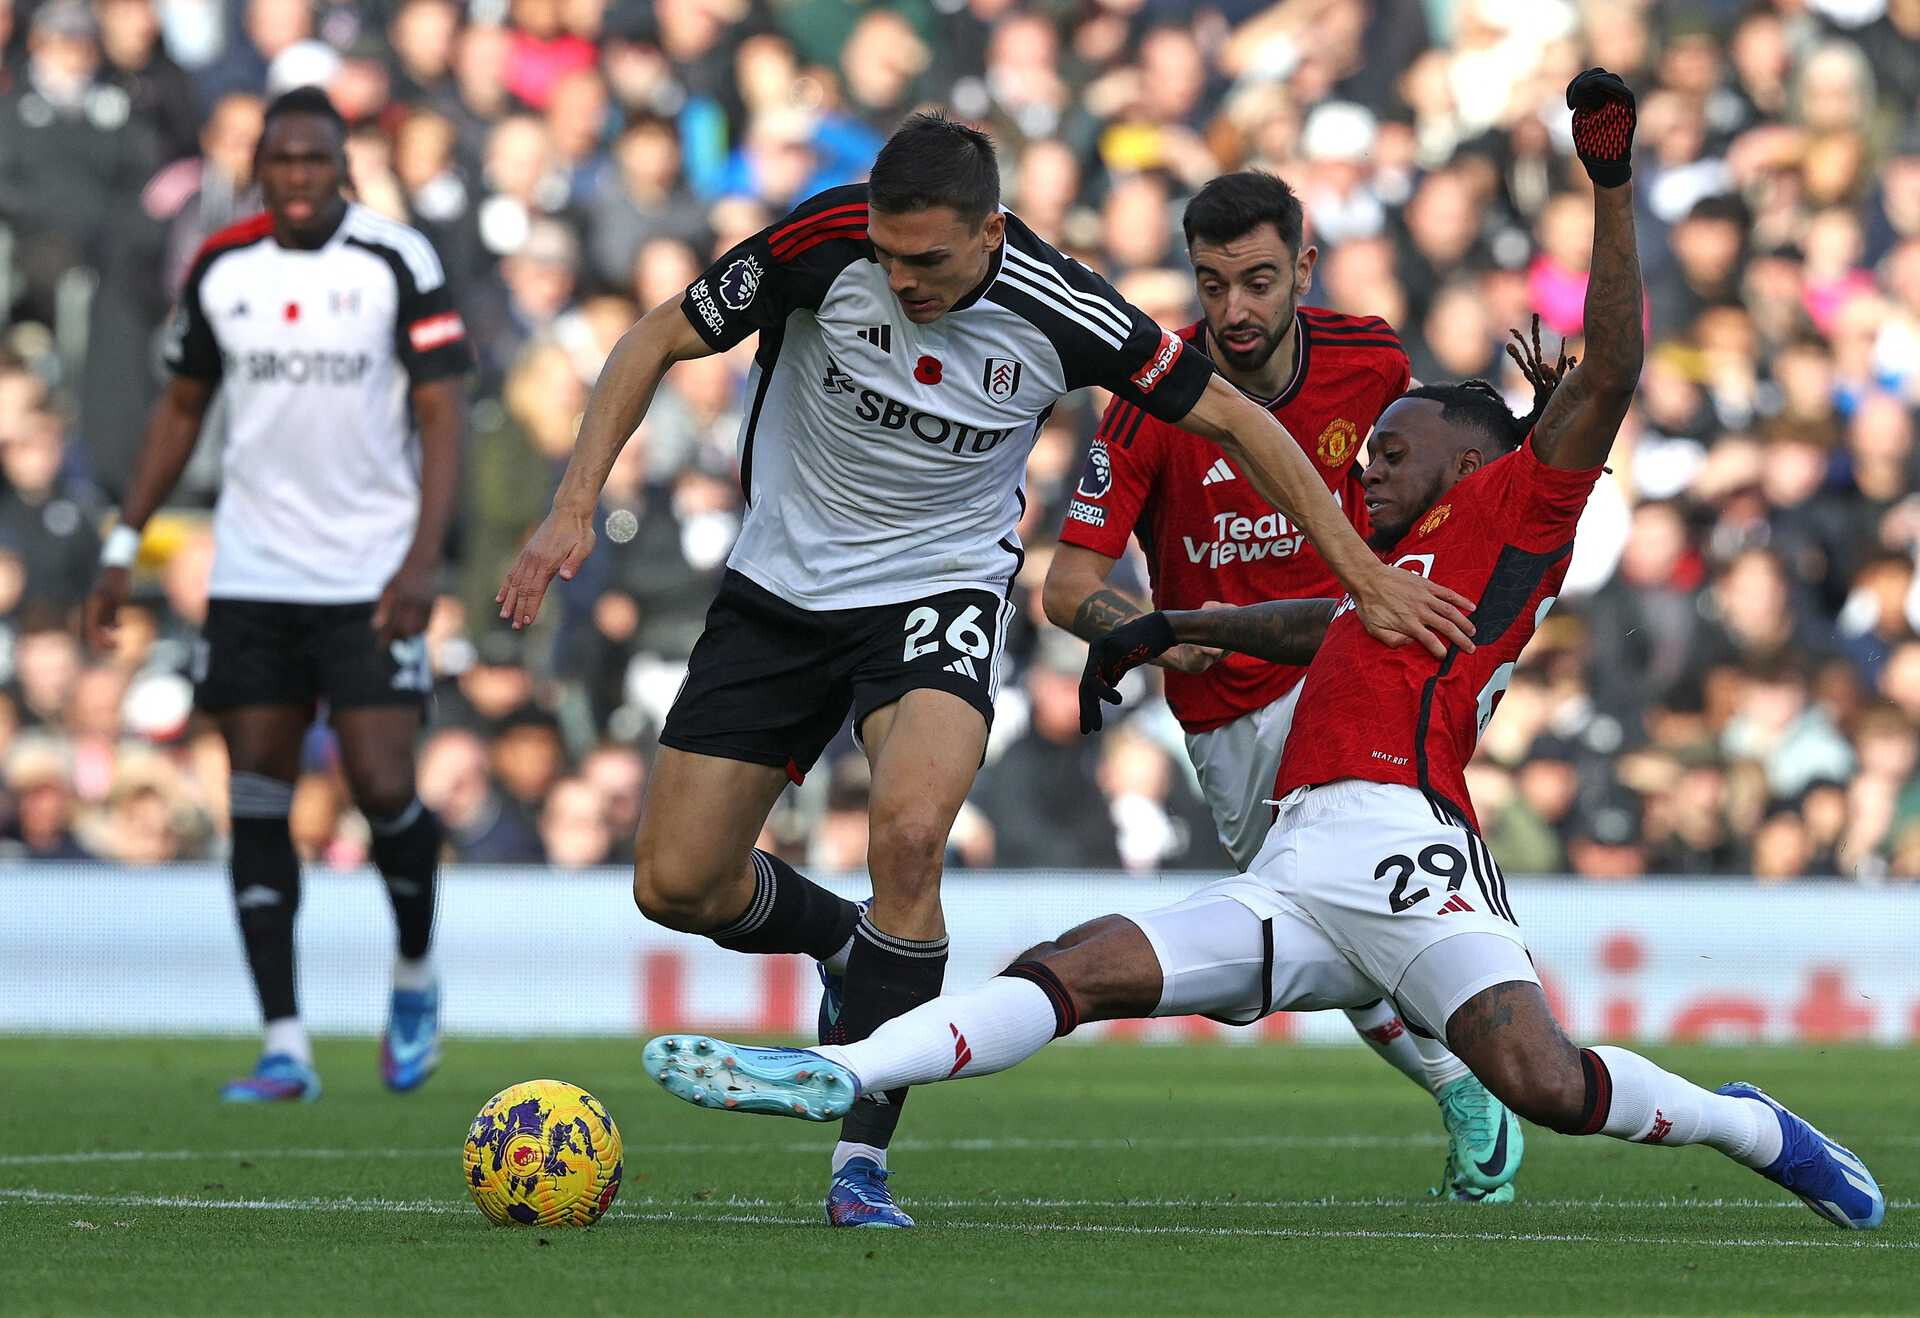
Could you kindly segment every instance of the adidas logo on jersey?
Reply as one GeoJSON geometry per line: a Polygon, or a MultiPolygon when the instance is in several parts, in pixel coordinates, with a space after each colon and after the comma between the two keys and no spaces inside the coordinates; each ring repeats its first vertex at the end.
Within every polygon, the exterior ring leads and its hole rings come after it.
{"type": "Polygon", "coordinates": [[[1470,913],[1475,909],[1458,894],[1453,894],[1439,909],[1438,914],[1458,913],[1463,912],[1470,913]]]}
{"type": "Polygon", "coordinates": [[[891,353],[891,325],[880,325],[861,328],[856,335],[862,340],[878,348],[884,353],[891,353]]]}
{"type": "Polygon", "coordinates": [[[944,670],[964,676],[971,680],[978,681],[979,675],[971,656],[963,656],[943,666],[944,670]]]}
{"type": "Polygon", "coordinates": [[[1236,474],[1224,457],[1215,461],[1204,476],[1202,483],[1203,487],[1211,485],[1236,480],[1236,474]]]}

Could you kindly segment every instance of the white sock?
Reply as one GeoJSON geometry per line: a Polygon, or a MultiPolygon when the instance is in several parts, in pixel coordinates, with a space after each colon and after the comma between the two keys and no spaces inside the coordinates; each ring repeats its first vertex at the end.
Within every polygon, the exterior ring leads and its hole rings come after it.
{"type": "Polygon", "coordinates": [[[837,1175],[848,1161],[857,1157],[863,1157],[871,1160],[884,1171],[887,1165],[887,1149],[863,1143],[839,1141],[833,1151],[831,1167],[831,1173],[837,1175]]]}
{"type": "Polygon", "coordinates": [[[850,934],[844,944],[835,952],[821,962],[831,974],[844,975],[846,971],[855,936],[850,934]]]}
{"type": "Polygon", "coordinates": [[[298,1016],[287,1016],[267,1022],[264,1030],[263,1054],[288,1054],[307,1066],[312,1066],[312,1055],[310,1043],[302,1021],[298,1016]]]}
{"type": "Polygon", "coordinates": [[[1763,1168],[1778,1158],[1783,1144],[1779,1121],[1772,1109],[1759,1101],[1714,1094],[1664,1070],[1639,1055],[1618,1047],[1600,1046],[1588,1050],[1604,1064],[1611,1081],[1611,1103],[1601,1133],[1632,1142],[1672,1145],[1705,1144],[1750,1168],[1763,1168]]]}
{"type": "Polygon", "coordinates": [[[438,982],[431,956],[426,956],[416,960],[400,957],[395,960],[393,974],[393,988],[397,990],[420,991],[433,987],[438,982]]]}
{"type": "Polygon", "coordinates": [[[1040,1050],[1055,1037],[1057,1018],[1048,993],[1029,980],[1002,976],[968,992],[937,998],[881,1025],[869,1038],[852,1044],[822,1046],[814,1050],[852,1069],[865,1093],[994,1073],[1009,1068],[1040,1050]]]}
{"type": "Polygon", "coordinates": [[[1470,1069],[1445,1046],[1444,1042],[1415,1035],[1408,1031],[1415,1049],[1421,1059],[1426,1078],[1425,1083],[1429,1091],[1436,1096],[1449,1085],[1470,1074],[1470,1069]]]}
{"type": "Polygon", "coordinates": [[[1439,1090],[1468,1073],[1467,1068],[1440,1043],[1418,1037],[1407,1027],[1390,1001],[1383,999],[1367,1007],[1347,1009],[1345,1014],[1361,1037],[1375,1053],[1429,1093],[1437,1095],[1439,1090]]]}

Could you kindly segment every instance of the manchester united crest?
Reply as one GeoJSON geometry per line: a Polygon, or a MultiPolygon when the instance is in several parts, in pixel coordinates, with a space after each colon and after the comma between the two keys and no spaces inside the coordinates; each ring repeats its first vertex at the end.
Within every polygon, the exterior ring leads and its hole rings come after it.
{"type": "Polygon", "coordinates": [[[1358,433],[1355,423],[1345,418],[1336,418],[1328,424],[1319,437],[1316,446],[1316,453],[1322,464],[1332,467],[1339,467],[1351,460],[1357,447],[1358,433]]]}
{"type": "Polygon", "coordinates": [[[1451,512],[1451,504],[1442,504],[1431,510],[1416,527],[1416,535],[1424,536],[1434,531],[1446,521],[1451,512]]]}

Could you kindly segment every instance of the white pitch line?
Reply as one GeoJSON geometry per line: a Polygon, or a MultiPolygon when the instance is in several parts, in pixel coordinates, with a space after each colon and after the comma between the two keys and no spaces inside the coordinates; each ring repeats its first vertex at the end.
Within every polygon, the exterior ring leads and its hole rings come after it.
{"type": "MultiPolygon", "coordinates": [[[[996,1222],[973,1219],[951,1219],[928,1225],[955,1229],[1097,1235],[1324,1240],[1400,1240],[1567,1244],[1627,1244],[1711,1248],[1920,1249],[1917,1241],[1755,1239],[1751,1238],[1702,1239],[1506,1231],[1447,1231],[1273,1227],[1147,1226],[1128,1224],[996,1222]]],[[[373,1197],[201,1199],[190,1197],[0,1189],[0,1198],[27,1204],[69,1204],[132,1208],[149,1207],[196,1210],[377,1212],[444,1215],[470,1212],[466,1205],[436,1200],[398,1200],[373,1197]]],[[[684,1203],[676,1208],[635,1210],[640,1206],[614,1207],[607,1219],[657,1223],[807,1226],[818,1225],[818,1215],[779,1215],[767,1212],[707,1211],[684,1203]]],[[[788,1206],[766,1201],[715,1201],[715,1208],[730,1210],[764,1203],[765,1208],[788,1206]]],[[[1088,1205],[1121,1208],[1145,1206],[1138,1202],[1088,1205]]],[[[959,1207],[986,1207],[976,1201],[953,1201],[959,1207]]],[[[920,1206],[939,1206],[938,1200],[920,1206]]]]}
{"type": "MultiPolygon", "coordinates": [[[[1357,1135],[1265,1135],[1167,1138],[1054,1138],[990,1137],[943,1140],[898,1139],[891,1147],[906,1152],[948,1151],[963,1152],[1143,1149],[1252,1148],[1291,1148],[1324,1149],[1388,1147],[1426,1148],[1443,1146],[1445,1138],[1438,1135],[1357,1135]]],[[[342,1149],[338,1148],[290,1148],[251,1150],[106,1150],[0,1155],[0,1166],[19,1166],[209,1160],[237,1161],[306,1160],[450,1159],[459,1156],[445,1148],[342,1149]]],[[[743,1141],[625,1145],[631,1156],[819,1154],[828,1147],[824,1135],[821,1140],[765,1143],[743,1141]]]]}

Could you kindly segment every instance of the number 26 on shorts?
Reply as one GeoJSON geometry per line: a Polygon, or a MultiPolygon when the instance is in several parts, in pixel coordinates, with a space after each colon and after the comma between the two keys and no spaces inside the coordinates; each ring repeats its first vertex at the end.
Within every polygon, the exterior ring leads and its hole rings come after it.
{"type": "MultiPolygon", "coordinates": [[[[989,637],[979,625],[982,614],[978,606],[968,605],[950,621],[945,630],[943,639],[947,647],[975,659],[986,658],[992,649],[989,637]]],[[[934,607],[922,606],[912,610],[906,617],[903,662],[910,662],[941,648],[941,640],[933,639],[940,623],[939,613],[934,607]]]]}

